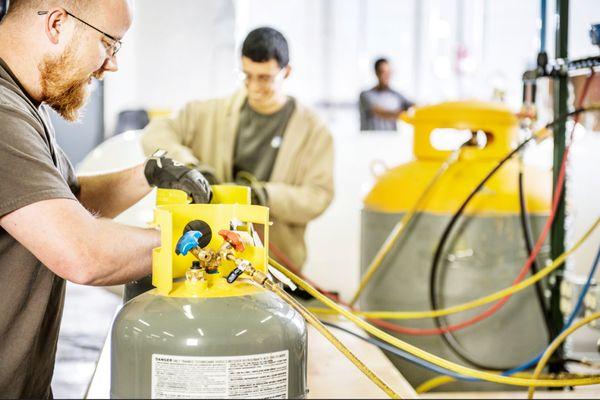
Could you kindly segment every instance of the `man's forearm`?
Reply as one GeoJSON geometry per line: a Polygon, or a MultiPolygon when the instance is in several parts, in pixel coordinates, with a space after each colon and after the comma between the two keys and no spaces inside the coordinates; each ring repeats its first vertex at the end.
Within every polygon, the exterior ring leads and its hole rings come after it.
{"type": "Polygon", "coordinates": [[[105,218],[113,218],[134,204],[151,191],[151,187],[148,184],[144,175],[143,171],[144,165],[140,165],[121,171],[99,175],[77,177],[81,188],[79,196],[79,201],[90,211],[105,218]]]}
{"type": "Polygon", "coordinates": [[[160,231],[153,229],[144,229],[122,225],[109,220],[100,219],[96,220],[97,233],[97,245],[93,250],[93,258],[97,260],[93,268],[89,273],[86,284],[97,286],[115,285],[132,281],[147,275],[151,272],[152,258],[152,249],[160,246],[160,231]]]}
{"type": "Polygon", "coordinates": [[[151,271],[152,249],[160,246],[160,232],[154,229],[144,229],[127,226],[107,219],[94,217],[76,200],[58,198],[41,201],[27,205],[0,218],[0,226],[32,253],[36,258],[57,275],[75,283],[89,285],[107,285],[123,283],[148,275],[151,271]]]}

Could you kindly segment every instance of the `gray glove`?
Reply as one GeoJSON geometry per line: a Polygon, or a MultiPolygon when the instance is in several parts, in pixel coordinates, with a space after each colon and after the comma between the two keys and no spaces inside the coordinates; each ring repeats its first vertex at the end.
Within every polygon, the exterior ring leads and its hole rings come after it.
{"type": "Polygon", "coordinates": [[[212,191],[209,183],[205,177],[198,170],[187,167],[169,158],[165,157],[166,152],[158,149],[146,162],[144,172],[146,179],[151,186],[167,189],[177,189],[186,192],[192,199],[194,204],[209,203],[212,198],[212,191]]]}

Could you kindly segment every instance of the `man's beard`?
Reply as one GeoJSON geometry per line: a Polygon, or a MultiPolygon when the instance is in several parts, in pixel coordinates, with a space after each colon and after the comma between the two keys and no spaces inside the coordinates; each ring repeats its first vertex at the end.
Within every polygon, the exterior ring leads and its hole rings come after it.
{"type": "Polygon", "coordinates": [[[47,104],[66,120],[72,122],[77,121],[80,116],[80,109],[84,106],[89,95],[88,84],[91,77],[101,79],[103,74],[101,70],[82,77],[84,75],[77,66],[76,59],[76,53],[73,45],[70,45],[60,57],[46,57],[39,66],[41,77],[42,101],[47,104]]]}

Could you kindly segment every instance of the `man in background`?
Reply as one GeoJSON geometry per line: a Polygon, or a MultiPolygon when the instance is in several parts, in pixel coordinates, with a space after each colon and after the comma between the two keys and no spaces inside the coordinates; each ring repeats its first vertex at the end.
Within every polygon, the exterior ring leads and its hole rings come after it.
{"type": "MultiPolygon", "coordinates": [[[[242,78],[246,86],[230,97],[188,103],[175,118],[153,121],[145,130],[142,141],[145,153],[150,154],[158,148],[164,149],[179,162],[197,167],[213,182],[233,182],[252,186],[252,203],[269,206],[273,224],[270,230],[270,240],[298,269],[304,264],[306,257],[305,232],[307,224],[327,209],[333,197],[333,145],[330,133],[323,121],[312,111],[293,98],[285,95],[283,86],[290,73],[288,42],[276,29],[261,27],[250,32],[243,43],[241,54],[242,78]]],[[[285,263],[283,257],[275,257],[285,263]]]]}
{"type": "Polygon", "coordinates": [[[401,114],[415,104],[390,87],[390,83],[393,71],[388,60],[383,57],[375,61],[374,68],[378,83],[375,87],[360,94],[359,103],[361,131],[393,131],[397,130],[397,120],[401,114]]]}

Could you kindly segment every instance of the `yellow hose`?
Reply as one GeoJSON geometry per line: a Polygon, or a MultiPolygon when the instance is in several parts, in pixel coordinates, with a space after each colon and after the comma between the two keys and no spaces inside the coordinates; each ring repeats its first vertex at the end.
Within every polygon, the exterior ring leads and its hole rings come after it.
{"type": "Polygon", "coordinates": [[[302,317],[311,324],[346,357],[362,372],[391,398],[395,398],[400,399],[400,396],[363,363],[340,341],[312,314],[302,305],[285,292],[279,285],[274,283],[267,275],[251,266],[244,268],[244,273],[257,284],[271,291],[282,299],[302,315],[302,317]]]}
{"type": "MultiPolygon", "coordinates": [[[[449,383],[454,382],[457,380],[456,378],[444,375],[440,375],[424,382],[414,390],[419,394],[423,394],[449,383]]],[[[579,377],[590,376],[588,375],[577,374],[569,373],[562,373],[557,375],[553,374],[549,375],[545,375],[547,378],[552,379],[557,377],[564,378],[579,377]]],[[[521,377],[531,377],[534,375],[530,373],[517,373],[512,376],[521,377]]],[[[599,376],[598,374],[593,376],[599,376]]]]}
{"type": "Polygon", "coordinates": [[[391,398],[400,399],[401,397],[390,387],[361,361],[340,341],[312,314],[302,305],[299,303],[278,286],[271,282],[265,286],[279,296],[297,311],[312,325],[347,358],[366,376],[391,398]]]}
{"type": "Polygon", "coordinates": [[[586,378],[554,380],[544,379],[527,379],[502,376],[462,366],[425,351],[407,343],[377,328],[336,304],[297,276],[289,271],[275,260],[269,258],[270,264],[289,278],[297,285],[309,293],[327,306],[336,310],[358,326],[372,335],[400,349],[440,367],[441,367],[462,375],[496,383],[518,386],[554,387],[575,386],[600,384],[600,378],[586,378]]]}
{"type": "MultiPolygon", "coordinates": [[[[409,319],[418,319],[438,317],[465,311],[484,305],[514,294],[525,289],[539,281],[564,264],[565,260],[583,244],[600,224],[600,218],[597,218],[595,222],[573,247],[561,255],[549,265],[530,277],[513,286],[496,292],[478,299],[454,306],[443,309],[424,311],[405,311],[401,312],[389,311],[357,311],[353,314],[370,319],[392,319],[396,320],[409,319]]],[[[322,314],[337,314],[338,312],[334,310],[323,308],[311,308],[311,312],[322,314]]]]}
{"type": "Polygon", "coordinates": [[[462,147],[453,152],[437,171],[417,200],[412,209],[405,213],[398,223],[394,227],[374,257],[362,278],[357,290],[350,301],[350,306],[354,305],[359,298],[366,286],[380,266],[385,258],[411,221],[416,213],[420,210],[427,197],[438,181],[450,166],[457,160],[462,147]]]}
{"type": "Polygon", "coordinates": [[[443,376],[438,376],[428,380],[418,386],[415,390],[418,394],[426,393],[443,385],[456,381],[456,379],[450,376],[442,375],[443,376]]]}
{"type": "MultiPolygon", "coordinates": [[[[600,312],[596,312],[582,319],[565,330],[560,335],[555,338],[545,352],[535,368],[533,375],[533,379],[537,379],[546,365],[551,356],[567,337],[580,328],[592,321],[600,318],[600,312]]],[[[533,399],[535,388],[534,386],[530,386],[528,393],[528,399],[533,399]]]]}

